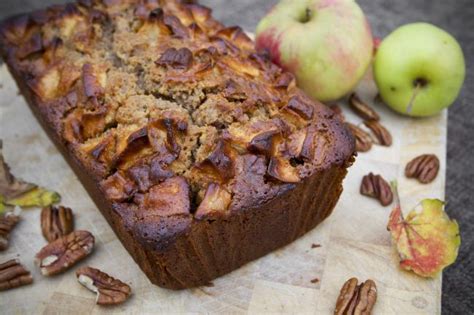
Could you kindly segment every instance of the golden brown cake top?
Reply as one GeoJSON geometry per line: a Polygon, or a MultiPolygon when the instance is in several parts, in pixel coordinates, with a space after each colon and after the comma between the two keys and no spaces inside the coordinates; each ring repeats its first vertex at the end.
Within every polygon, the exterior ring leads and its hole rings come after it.
{"type": "Polygon", "coordinates": [[[292,75],[284,72],[255,51],[252,40],[238,27],[226,27],[212,18],[210,10],[197,4],[188,4],[175,1],[83,0],[75,4],[60,5],[9,20],[2,25],[1,42],[10,65],[14,65],[33,92],[37,104],[55,130],[88,171],[96,178],[108,199],[116,204],[125,203],[136,209],[138,221],[153,216],[189,216],[197,218],[227,214],[233,211],[257,206],[286,191],[318,171],[336,165],[344,166],[353,154],[353,139],[330,109],[307,98],[296,86],[292,75]]]}

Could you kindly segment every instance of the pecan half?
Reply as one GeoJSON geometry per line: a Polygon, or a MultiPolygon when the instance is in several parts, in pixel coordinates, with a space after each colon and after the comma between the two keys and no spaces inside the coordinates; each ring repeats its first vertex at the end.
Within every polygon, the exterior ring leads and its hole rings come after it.
{"type": "Polygon", "coordinates": [[[377,289],[374,281],[370,279],[358,285],[358,278],[351,278],[345,282],[340,291],[340,293],[336,303],[336,307],[334,313],[336,315],[370,315],[377,298],[377,289]]]}
{"type": "Polygon", "coordinates": [[[31,284],[34,281],[29,271],[25,269],[25,268],[17,259],[13,259],[0,264],[0,291],[2,291],[14,288],[25,285],[31,284]]]}
{"type": "Polygon", "coordinates": [[[123,303],[130,296],[131,292],[130,286],[117,279],[116,279],[97,269],[90,267],[83,267],[76,270],[76,275],[79,282],[84,286],[93,292],[97,293],[96,303],[100,305],[113,305],[123,303]]]}
{"type": "Polygon", "coordinates": [[[362,101],[356,93],[352,93],[349,99],[349,104],[351,109],[358,115],[365,120],[373,120],[377,121],[380,120],[380,117],[375,110],[370,107],[369,105],[362,101]]]}
{"type": "Polygon", "coordinates": [[[35,262],[40,268],[42,274],[46,276],[53,275],[63,272],[76,263],[90,254],[93,249],[95,240],[93,235],[87,231],[76,231],[61,237],[42,248],[35,258],[35,262]]]}
{"type": "Polygon", "coordinates": [[[372,132],[376,138],[379,145],[386,146],[391,146],[392,142],[392,137],[390,133],[381,123],[377,121],[372,120],[370,121],[364,121],[364,123],[372,132]]]}
{"type": "Polygon", "coordinates": [[[56,207],[54,206],[50,206],[42,209],[41,214],[41,225],[42,233],[45,238],[48,242],[52,242],[60,237],[68,234],[73,231],[74,221],[72,210],[69,208],[61,206],[56,207]]]}
{"type": "Polygon", "coordinates": [[[375,175],[372,173],[368,173],[370,174],[364,176],[361,183],[360,190],[360,194],[378,199],[380,203],[384,206],[391,204],[393,200],[393,194],[390,185],[379,175],[375,175]]]}
{"type": "Polygon", "coordinates": [[[369,134],[359,127],[351,123],[346,123],[346,125],[352,133],[354,135],[356,143],[356,151],[359,152],[366,152],[370,150],[373,142],[371,137],[370,134],[369,134]]]}
{"type": "Polygon", "coordinates": [[[11,211],[0,215],[0,251],[2,251],[8,248],[9,244],[9,235],[16,225],[20,220],[19,211],[20,213],[19,207],[12,212],[11,211]]]}
{"type": "Polygon", "coordinates": [[[436,177],[438,173],[440,166],[440,162],[436,155],[432,154],[424,154],[417,157],[412,160],[406,165],[405,172],[406,177],[411,178],[416,178],[420,183],[426,184],[432,182],[436,177]]]}

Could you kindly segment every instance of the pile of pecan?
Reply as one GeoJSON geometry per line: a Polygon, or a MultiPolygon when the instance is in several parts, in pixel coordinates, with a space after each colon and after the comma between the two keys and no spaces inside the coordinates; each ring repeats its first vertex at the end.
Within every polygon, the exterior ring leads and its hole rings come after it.
{"type": "MultiPolygon", "coordinates": [[[[69,207],[51,205],[59,200],[55,198],[49,198],[47,203],[43,203],[43,208],[41,212],[41,228],[42,234],[48,243],[35,255],[35,262],[44,276],[51,276],[65,272],[81,260],[90,255],[93,250],[95,242],[94,236],[89,231],[74,230],[74,217],[73,212],[69,207]]],[[[13,211],[1,212],[5,210],[3,203],[3,197],[15,197],[26,191],[30,191],[37,186],[18,179],[11,174],[10,169],[3,157],[2,150],[2,141],[0,140],[0,251],[6,250],[9,245],[10,237],[13,230],[20,221],[21,208],[18,204],[13,211]]],[[[128,285],[96,269],[89,267],[83,267],[76,271],[79,282],[98,294],[97,303],[106,305],[122,303],[130,296],[131,290],[128,285]]],[[[30,272],[16,259],[0,263],[0,291],[16,288],[33,283],[33,278],[30,272]]],[[[58,195],[45,190],[39,191],[46,193],[47,197],[53,197],[58,195]]],[[[38,206],[42,203],[28,202],[24,206],[38,206]]]]}
{"type": "MultiPolygon", "coordinates": [[[[49,243],[41,249],[35,257],[35,261],[44,276],[52,276],[66,271],[78,262],[88,256],[94,248],[95,238],[90,232],[79,230],[74,231],[74,217],[71,209],[63,206],[49,206],[42,209],[41,216],[41,228],[43,236],[49,243]]],[[[96,269],[89,267],[83,267],[76,271],[79,282],[98,294],[96,303],[107,305],[122,303],[130,296],[131,290],[128,285],[96,269]]],[[[14,288],[32,283],[33,279],[29,271],[24,268],[18,260],[10,260],[0,265],[0,291],[14,288]]],[[[9,212],[0,216],[0,250],[8,247],[9,234],[20,218],[19,213],[9,212]]]]}
{"type": "MultiPolygon", "coordinates": [[[[392,137],[388,129],[381,124],[380,119],[380,115],[369,105],[361,100],[359,96],[354,92],[349,98],[349,106],[359,117],[363,119],[363,123],[368,130],[365,130],[359,126],[347,121],[346,125],[353,135],[356,141],[356,152],[366,152],[370,150],[373,144],[384,146],[392,146],[392,137]]],[[[342,121],[345,121],[344,115],[339,107],[333,105],[331,108],[342,121]]]]}
{"type": "MultiPolygon", "coordinates": [[[[359,117],[363,119],[363,124],[368,130],[361,129],[361,127],[350,122],[345,122],[346,126],[352,133],[355,139],[356,152],[366,152],[370,150],[374,144],[385,146],[391,146],[393,141],[391,134],[380,122],[380,115],[370,106],[366,103],[354,92],[349,98],[349,106],[359,117]]],[[[426,184],[432,182],[437,176],[440,166],[439,159],[433,154],[424,154],[412,159],[406,166],[404,175],[408,178],[415,178],[421,183],[426,184]]],[[[362,178],[360,189],[360,194],[377,199],[384,206],[391,205],[393,198],[393,194],[390,186],[382,176],[370,173],[362,178]]],[[[345,121],[345,117],[340,107],[336,105],[329,106],[340,120],[345,121]]]]}

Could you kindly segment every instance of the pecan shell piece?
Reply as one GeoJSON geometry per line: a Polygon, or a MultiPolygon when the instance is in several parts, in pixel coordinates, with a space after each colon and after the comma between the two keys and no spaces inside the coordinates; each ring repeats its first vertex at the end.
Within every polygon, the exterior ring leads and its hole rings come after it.
{"type": "Polygon", "coordinates": [[[391,146],[392,144],[392,137],[390,133],[380,122],[372,120],[368,121],[363,122],[372,132],[376,138],[379,145],[386,146],[391,146]]]}
{"type": "Polygon", "coordinates": [[[351,278],[346,281],[340,291],[336,304],[334,315],[370,315],[377,299],[377,290],[375,282],[370,279],[358,285],[358,278],[351,278]]]}
{"type": "Polygon", "coordinates": [[[436,177],[439,171],[440,166],[440,162],[436,155],[432,154],[424,154],[417,157],[412,160],[406,165],[405,172],[406,177],[411,178],[416,178],[420,183],[426,184],[432,182],[436,177]]]}
{"type": "Polygon", "coordinates": [[[52,242],[60,237],[68,234],[73,231],[74,223],[74,219],[73,214],[71,209],[66,207],[60,206],[57,207],[53,206],[49,206],[42,209],[41,214],[41,225],[42,233],[45,238],[48,242],[52,242]]]}
{"type": "Polygon", "coordinates": [[[393,194],[390,185],[384,180],[382,176],[378,175],[374,175],[373,173],[368,173],[370,174],[364,176],[361,183],[360,189],[360,193],[363,195],[374,198],[379,200],[380,203],[384,206],[391,204],[393,200],[393,194]]]}
{"type": "Polygon", "coordinates": [[[6,250],[8,248],[10,235],[11,232],[20,220],[20,215],[19,215],[21,210],[16,210],[21,208],[17,207],[14,211],[7,212],[3,214],[0,215],[0,251],[6,250]]]}
{"type": "Polygon", "coordinates": [[[83,267],[76,270],[76,275],[79,282],[84,286],[93,292],[97,293],[96,303],[100,305],[113,305],[122,303],[127,300],[131,293],[131,289],[129,285],[119,280],[114,278],[99,270],[91,267],[83,267]]]}
{"type": "Polygon", "coordinates": [[[373,142],[371,136],[365,131],[359,127],[351,123],[346,122],[346,125],[352,133],[355,138],[356,145],[355,145],[357,153],[358,152],[365,152],[369,151],[372,147],[373,142]]]}
{"type": "Polygon", "coordinates": [[[0,264],[0,291],[2,291],[14,288],[25,285],[31,284],[34,281],[29,271],[21,264],[19,260],[13,259],[0,264]]]}
{"type": "Polygon", "coordinates": [[[359,116],[365,120],[373,121],[377,121],[380,120],[380,117],[374,109],[360,99],[358,95],[356,93],[352,93],[349,99],[349,104],[351,109],[359,116]]]}
{"type": "Polygon", "coordinates": [[[89,255],[92,251],[94,246],[95,240],[94,236],[90,232],[79,230],[59,238],[42,248],[35,258],[35,262],[39,267],[43,275],[48,276],[57,274],[63,272],[79,261],[89,255]]]}

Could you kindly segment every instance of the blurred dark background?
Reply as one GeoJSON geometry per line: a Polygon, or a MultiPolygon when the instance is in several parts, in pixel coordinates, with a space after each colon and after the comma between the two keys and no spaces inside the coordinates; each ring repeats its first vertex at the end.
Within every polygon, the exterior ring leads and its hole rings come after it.
{"type": "MultiPolygon", "coordinates": [[[[474,0],[357,0],[368,17],[375,36],[382,38],[402,24],[419,21],[429,22],[441,27],[450,33],[461,43],[467,63],[467,75],[463,90],[457,101],[449,110],[447,164],[447,179],[446,188],[447,210],[450,216],[458,221],[461,230],[462,244],[457,263],[446,270],[443,277],[443,289],[442,310],[444,314],[474,314],[474,120],[474,0]]],[[[245,30],[253,31],[260,19],[278,0],[201,0],[200,2],[212,8],[216,17],[227,25],[241,25],[245,30]]],[[[13,14],[38,9],[50,4],[69,2],[64,0],[0,0],[0,19],[13,14]]]]}

